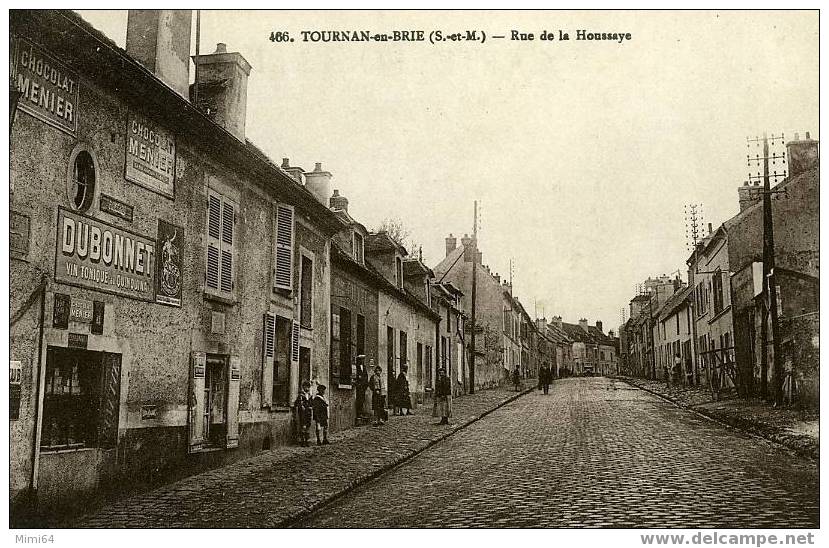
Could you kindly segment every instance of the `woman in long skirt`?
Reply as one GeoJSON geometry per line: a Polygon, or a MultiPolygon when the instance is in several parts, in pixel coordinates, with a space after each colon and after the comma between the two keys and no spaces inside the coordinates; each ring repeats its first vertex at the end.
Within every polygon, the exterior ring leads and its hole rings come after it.
{"type": "Polygon", "coordinates": [[[452,398],[451,381],[447,375],[444,368],[438,369],[438,377],[435,390],[435,394],[433,412],[433,417],[441,417],[440,425],[448,425],[452,410],[452,398]]]}

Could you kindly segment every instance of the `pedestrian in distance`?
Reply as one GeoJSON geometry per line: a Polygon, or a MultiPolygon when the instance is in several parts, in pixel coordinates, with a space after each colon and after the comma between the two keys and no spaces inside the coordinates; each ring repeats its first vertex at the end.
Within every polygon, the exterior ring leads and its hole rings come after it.
{"type": "Polygon", "coordinates": [[[397,378],[396,388],[397,406],[399,409],[401,415],[410,415],[414,414],[411,410],[412,406],[410,390],[408,378],[408,366],[404,364],[401,366],[401,370],[397,378]]]}
{"type": "Polygon", "coordinates": [[[326,386],[321,384],[317,386],[317,394],[313,397],[311,402],[315,427],[317,445],[329,444],[328,436],[329,428],[329,402],[325,396],[326,386]],[[322,442],[320,436],[322,430],[322,442]]]}
{"type": "Polygon", "coordinates": [[[672,374],[672,381],[674,385],[682,385],[682,362],[681,357],[678,352],[675,356],[673,365],[672,374]]]}
{"type": "Polygon", "coordinates": [[[302,381],[301,386],[301,390],[294,403],[295,421],[299,441],[301,445],[307,447],[309,444],[309,431],[311,424],[313,413],[311,402],[310,389],[310,383],[307,379],[302,381]]]}
{"type": "Polygon", "coordinates": [[[359,424],[361,418],[366,416],[366,392],[368,388],[368,384],[369,376],[365,368],[364,362],[365,356],[363,355],[358,355],[357,360],[355,386],[356,390],[355,405],[355,423],[359,424]]]}
{"type": "Polygon", "coordinates": [[[546,363],[542,365],[539,371],[539,389],[543,389],[544,394],[547,395],[549,392],[549,388],[551,381],[551,377],[552,375],[550,367],[546,363]]]}
{"type": "Polygon", "coordinates": [[[452,392],[451,381],[447,375],[445,369],[441,367],[438,371],[438,378],[436,383],[433,410],[433,418],[441,417],[440,425],[448,425],[452,412],[452,392]]]}
{"type": "Polygon", "coordinates": [[[379,366],[375,366],[373,374],[369,380],[369,387],[372,397],[373,425],[378,426],[383,424],[387,420],[387,416],[385,408],[383,380],[382,377],[382,368],[379,366]]]}
{"type": "Polygon", "coordinates": [[[515,390],[515,391],[519,391],[520,386],[521,382],[519,367],[517,366],[513,369],[512,376],[512,380],[515,390]]]}

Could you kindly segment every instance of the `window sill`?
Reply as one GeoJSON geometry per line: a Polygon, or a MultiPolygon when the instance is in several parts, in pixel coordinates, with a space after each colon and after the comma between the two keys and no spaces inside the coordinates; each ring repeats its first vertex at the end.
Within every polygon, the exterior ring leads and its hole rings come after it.
{"type": "Polygon", "coordinates": [[[709,325],[730,311],[731,307],[730,305],[729,305],[719,312],[717,313],[708,320],[709,325]]]}
{"type": "Polygon", "coordinates": [[[300,328],[307,331],[313,331],[313,327],[312,326],[308,326],[300,324],[300,328]]]}
{"type": "Polygon", "coordinates": [[[96,447],[80,446],[74,447],[70,447],[64,446],[56,447],[40,446],[40,453],[56,454],[77,452],[86,451],[91,451],[97,449],[96,447]]]}
{"type": "Polygon", "coordinates": [[[236,299],[233,297],[227,297],[219,295],[207,291],[203,291],[203,296],[204,300],[212,301],[217,302],[231,306],[236,304],[236,299]]]}
{"type": "Polygon", "coordinates": [[[349,390],[353,389],[353,385],[349,384],[339,384],[338,382],[337,387],[339,389],[349,390]]]}

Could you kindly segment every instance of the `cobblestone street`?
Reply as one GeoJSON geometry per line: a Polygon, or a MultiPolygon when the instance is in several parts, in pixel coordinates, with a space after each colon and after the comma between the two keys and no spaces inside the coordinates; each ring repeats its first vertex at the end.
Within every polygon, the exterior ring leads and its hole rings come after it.
{"type": "Polygon", "coordinates": [[[513,402],[420,454],[415,459],[340,499],[298,525],[308,527],[662,527],[775,528],[817,527],[819,522],[819,491],[817,462],[799,457],[783,448],[717,424],[620,381],[602,378],[579,378],[556,381],[547,397],[536,391],[513,402]]]}

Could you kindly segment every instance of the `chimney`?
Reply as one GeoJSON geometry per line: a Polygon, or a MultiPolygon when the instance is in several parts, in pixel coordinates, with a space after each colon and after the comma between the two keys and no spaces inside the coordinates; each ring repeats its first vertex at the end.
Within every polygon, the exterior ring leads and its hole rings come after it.
{"type": "Polygon", "coordinates": [[[348,199],[345,197],[340,195],[338,190],[335,189],[329,201],[330,209],[335,210],[341,210],[347,212],[348,210],[348,199]]]}
{"type": "Polygon", "coordinates": [[[283,158],[282,160],[281,169],[287,173],[293,179],[299,184],[302,184],[302,175],[304,171],[301,167],[294,167],[290,166],[289,158],[283,158]]]}
{"type": "Polygon", "coordinates": [[[587,319],[582,318],[582,319],[579,320],[579,326],[586,332],[588,332],[588,324],[587,319]]]}
{"type": "Polygon", "coordinates": [[[198,84],[198,108],[204,110],[216,122],[244,143],[245,139],[247,84],[251,66],[239,52],[228,53],[226,44],[218,43],[214,54],[193,56],[193,60],[198,68],[199,82],[190,87],[191,101],[193,96],[194,86],[198,84]]]}
{"type": "Polygon", "coordinates": [[[747,181],[740,187],[738,187],[738,191],[739,207],[741,212],[761,200],[762,196],[761,191],[757,186],[751,186],[747,181]]]}
{"type": "Polygon", "coordinates": [[[611,339],[615,338],[615,333],[613,329],[609,330],[608,335],[611,339]]]}
{"type": "Polygon", "coordinates": [[[805,140],[798,140],[799,135],[795,134],[795,140],[787,143],[787,151],[789,172],[787,176],[792,177],[819,166],[819,141],[810,139],[810,133],[806,131],[806,136],[805,140]]]}
{"type": "Polygon", "coordinates": [[[469,234],[464,234],[464,237],[460,240],[464,248],[464,262],[472,262],[473,252],[472,243],[472,239],[467,235],[469,234]]]}
{"type": "Polygon", "coordinates": [[[537,318],[536,321],[536,328],[543,333],[545,333],[546,332],[547,322],[545,318],[537,318]]]}
{"type": "Polygon", "coordinates": [[[596,327],[599,331],[603,333],[603,325],[602,321],[598,320],[596,322],[596,327]]]}
{"type": "Polygon", "coordinates": [[[562,327],[562,317],[560,316],[554,316],[551,321],[551,323],[555,325],[557,328],[561,329],[562,327]]]}
{"type": "Polygon", "coordinates": [[[144,66],[184,98],[188,98],[190,45],[192,10],[129,10],[127,25],[126,50],[128,54],[144,66]]]}
{"type": "Polygon", "coordinates": [[[330,195],[330,190],[332,174],[322,170],[322,163],[316,162],[314,171],[304,173],[305,179],[305,186],[318,200],[324,204],[330,195]]]}
{"type": "Polygon", "coordinates": [[[482,264],[482,253],[481,251],[477,251],[476,253],[477,259],[478,264],[482,264]]]}
{"type": "Polygon", "coordinates": [[[501,282],[500,275],[497,273],[495,273],[494,278],[499,285],[501,282]]]}
{"type": "Polygon", "coordinates": [[[450,233],[448,237],[445,238],[446,256],[447,256],[455,250],[457,246],[457,238],[450,233]]]}
{"type": "Polygon", "coordinates": [[[713,232],[712,227],[712,223],[708,223],[707,225],[708,229],[708,236],[711,236],[713,232]]]}

